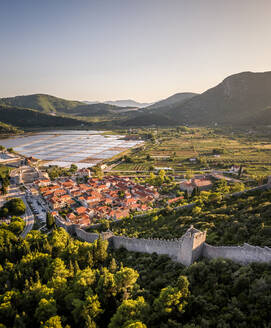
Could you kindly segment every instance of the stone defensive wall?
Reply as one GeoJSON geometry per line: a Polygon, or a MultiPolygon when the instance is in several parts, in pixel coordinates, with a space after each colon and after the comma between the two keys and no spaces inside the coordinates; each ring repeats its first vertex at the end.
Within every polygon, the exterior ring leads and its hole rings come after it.
{"type": "MultiPolygon", "coordinates": [[[[191,264],[201,256],[204,243],[206,237],[206,233],[195,229],[191,226],[183,236],[179,239],[170,240],[156,239],[132,238],[121,236],[116,236],[110,231],[99,234],[103,240],[108,240],[113,248],[118,249],[123,247],[129,251],[147,253],[151,254],[156,253],[160,255],[167,255],[173,260],[181,263],[187,266],[191,264]]],[[[89,233],[81,229],[76,227],[74,231],[76,235],[80,240],[88,242],[93,242],[100,237],[98,233],[89,233]]]]}
{"type": "Polygon", "coordinates": [[[85,230],[78,228],[76,228],[75,231],[76,236],[81,240],[84,241],[92,243],[99,238],[100,235],[103,240],[109,240],[114,236],[112,232],[111,231],[100,233],[102,234],[94,233],[90,233],[85,231],[85,230]]]}
{"type": "Polygon", "coordinates": [[[113,247],[117,249],[123,247],[130,251],[146,253],[153,254],[151,253],[156,253],[160,255],[167,255],[173,260],[178,261],[180,250],[181,252],[181,244],[182,244],[181,240],[171,240],[149,239],[143,239],[131,238],[120,236],[113,236],[113,247]]]}
{"type": "Polygon", "coordinates": [[[204,242],[203,252],[202,256],[211,259],[220,258],[229,259],[237,263],[242,264],[248,264],[254,262],[260,262],[264,263],[267,262],[271,262],[271,248],[267,247],[263,247],[253,246],[245,243],[243,246],[212,246],[204,242]]]}
{"type": "Polygon", "coordinates": [[[123,247],[129,251],[145,253],[151,254],[156,253],[160,255],[167,255],[174,261],[181,263],[187,267],[200,258],[214,259],[219,258],[229,259],[237,263],[244,265],[254,262],[263,263],[271,262],[271,248],[265,247],[252,246],[248,244],[244,244],[243,246],[214,246],[210,245],[205,242],[206,236],[206,232],[202,232],[192,227],[179,239],[168,240],[158,239],[131,238],[123,236],[116,236],[110,231],[99,234],[97,233],[89,233],[77,227],[74,230],[76,235],[80,240],[92,243],[101,236],[102,240],[108,240],[111,246],[116,249],[123,247]]]}

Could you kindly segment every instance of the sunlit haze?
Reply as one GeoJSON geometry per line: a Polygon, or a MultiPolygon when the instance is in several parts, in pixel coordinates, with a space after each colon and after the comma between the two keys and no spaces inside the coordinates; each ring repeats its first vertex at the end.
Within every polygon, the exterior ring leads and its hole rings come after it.
{"type": "Polygon", "coordinates": [[[131,99],[148,102],[159,100],[178,92],[202,92],[218,83],[228,75],[244,71],[264,71],[271,70],[271,0],[226,0],[199,0],[195,1],[169,0],[91,0],[48,0],[44,1],[38,0],[0,0],[0,7],[0,97],[37,93],[46,93],[69,99],[86,100],[100,100],[131,99]]]}

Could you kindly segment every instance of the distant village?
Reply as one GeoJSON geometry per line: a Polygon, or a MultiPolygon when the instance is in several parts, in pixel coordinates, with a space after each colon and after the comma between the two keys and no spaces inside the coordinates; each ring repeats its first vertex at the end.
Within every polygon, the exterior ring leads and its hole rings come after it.
{"type": "Polygon", "coordinates": [[[87,183],[77,183],[75,178],[61,178],[52,183],[49,179],[39,179],[35,181],[35,185],[39,187],[40,192],[48,204],[54,216],[56,216],[61,212],[63,217],[63,208],[69,208],[68,212],[64,214],[66,220],[70,223],[78,224],[83,227],[100,221],[100,219],[108,219],[117,220],[121,218],[126,217],[133,212],[143,212],[152,208],[152,204],[159,198],[159,194],[156,189],[152,186],[145,187],[132,181],[130,178],[126,178],[114,176],[108,176],[101,179],[91,177],[89,169],[81,169],[76,173],[81,177],[87,177],[87,183]]]}

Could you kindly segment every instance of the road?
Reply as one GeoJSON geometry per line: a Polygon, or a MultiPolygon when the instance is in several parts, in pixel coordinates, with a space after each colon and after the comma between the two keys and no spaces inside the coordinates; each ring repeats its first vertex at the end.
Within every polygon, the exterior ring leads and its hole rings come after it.
{"type": "Polygon", "coordinates": [[[0,204],[1,206],[5,203],[7,199],[12,198],[21,198],[25,204],[26,206],[26,211],[24,215],[22,217],[24,220],[26,224],[24,229],[20,236],[23,238],[25,238],[28,233],[32,230],[34,222],[34,216],[27,202],[25,197],[25,193],[21,191],[19,187],[18,186],[10,185],[8,189],[8,193],[4,196],[1,197],[0,204]]]}
{"type": "Polygon", "coordinates": [[[26,224],[24,229],[22,233],[21,232],[21,237],[24,238],[25,238],[28,233],[32,230],[34,223],[34,216],[28,204],[24,195],[23,194],[20,198],[23,200],[26,206],[26,211],[24,216],[23,217],[25,221],[26,224]]]}

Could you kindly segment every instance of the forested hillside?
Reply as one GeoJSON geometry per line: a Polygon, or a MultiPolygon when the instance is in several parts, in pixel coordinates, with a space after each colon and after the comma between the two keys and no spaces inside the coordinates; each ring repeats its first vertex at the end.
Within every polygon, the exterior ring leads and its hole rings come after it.
{"type": "Polygon", "coordinates": [[[120,328],[173,327],[197,328],[204,327],[267,327],[270,319],[269,306],[271,299],[271,265],[255,264],[243,267],[229,261],[219,260],[195,263],[187,269],[165,256],[131,253],[124,250],[109,251],[107,241],[97,240],[91,244],[72,239],[63,229],[54,230],[50,235],[44,235],[37,231],[31,231],[23,241],[18,236],[21,231],[11,225],[2,224],[0,228],[0,327],[17,327],[24,328],[33,327],[54,328],[69,327],[73,328],[98,327],[120,328]]]}
{"type": "Polygon", "coordinates": [[[0,98],[0,104],[5,104],[11,106],[27,108],[34,109],[41,112],[48,113],[55,113],[59,111],[66,111],[73,108],[85,103],[77,101],[72,101],[44,94],[32,94],[34,95],[18,96],[7,98],[0,98]]]}
{"type": "Polygon", "coordinates": [[[77,127],[83,124],[87,124],[87,123],[76,119],[58,116],[55,116],[39,112],[34,110],[23,108],[4,105],[0,105],[0,121],[5,122],[3,123],[11,124],[17,127],[22,128],[38,128],[65,127],[77,127]]]}

